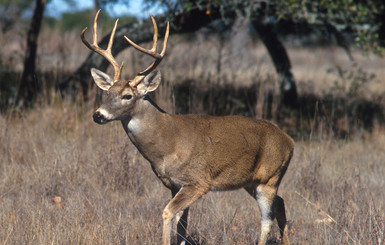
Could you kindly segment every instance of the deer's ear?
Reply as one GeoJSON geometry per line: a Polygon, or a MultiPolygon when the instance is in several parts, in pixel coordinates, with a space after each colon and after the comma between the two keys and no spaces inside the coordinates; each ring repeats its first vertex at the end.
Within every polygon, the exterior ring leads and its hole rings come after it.
{"type": "Polygon", "coordinates": [[[91,68],[91,73],[94,80],[97,86],[101,89],[105,91],[106,91],[113,85],[113,81],[108,74],[105,73],[95,68],[91,68]]]}
{"type": "Polygon", "coordinates": [[[144,95],[157,89],[161,81],[161,72],[157,70],[155,70],[145,77],[143,81],[142,82],[138,84],[137,89],[140,94],[144,95]]]}

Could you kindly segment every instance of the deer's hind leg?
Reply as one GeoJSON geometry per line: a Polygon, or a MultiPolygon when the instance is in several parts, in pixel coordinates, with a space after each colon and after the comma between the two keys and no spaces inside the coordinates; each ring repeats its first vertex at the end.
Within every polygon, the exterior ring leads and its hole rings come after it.
{"type": "Polygon", "coordinates": [[[289,245],[288,238],[288,227],[287,229],[285,210],[284,203],[282,198],[276,195],[278,189],[273,185],[266,184],[264,185],[258,185],[257,184],[250,186],[244,188],[252,197],[256,199],[261,213],[261,233],[258,245],[263,245],[267,243],[268,234],[270,233],[272,224],[274,219],[277,218],[278,223],[280,230],[282,240],[282,244],[289,245]]]}
{"type": "Polygon", "coordinates": [[[287,222],[285,208],[284,201],[281,197],[277,195],[275,198],[274,203],[274,209],[276,217],[280,231],[281,241],[282,239],[282,244],[288,245],[289,244],[288,233],[289,232],[287,222]]]}

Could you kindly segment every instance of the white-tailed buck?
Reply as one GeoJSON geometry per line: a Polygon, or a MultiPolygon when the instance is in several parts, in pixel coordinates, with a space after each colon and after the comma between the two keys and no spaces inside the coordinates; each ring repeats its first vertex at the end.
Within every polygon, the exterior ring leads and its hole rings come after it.
{"type": "Polygon", "coordinates": [[[254,120],[240,116],[229,116],[219,117],[204,115],[173,115],[164,112],[148,97],[148,93],[156,90],[161,81],[161,73],[155,70],[164,57],[169,33],[168,23],[162,51],[157,53],[157,44],[158,32],[155,20],[151,15],[154,31],[152,48],[148,50],[139,46],[126,37],[125,38],[132,46],[140,51],[153,57],[155,61],[143,71],[139,72],[132,81],[123,81],[120,76],[123,65],[119,65],[111,53],[111,49],[118,20],[116,21],[106,50],[101,49],[97,43],[97,20],[100,10],[94,18],[93,35],[93,44],[89,43],[84,36],[86,29],[82,31],[81,38],[84,44],[90,49],[105,57],[112,65],[114,69],[114,74],[113,78],[99,70],[92,68],[91,72],[97,86],[103,90],[107,91],[107,97],[105,101],[96,111],[93,116],[94,121],[99,124],[104,124],[114,120],[120,120],[129,138],[143,156],[149,161],[154,172],[164,185],[171,190],[172,198],[163,211],[163,228],[162,245],[170,244],[170,237],[172,226],[172,220],[176,215],[179,219],[177,227],[178,237],[178,244],[186,243],[186,233],[188,210],[189,206],[209,191],[222,191],[243,188],[257,201],[261,214],[261,232],[259,244],[265,244],[274,219],[277,219],[283,245],[288,243],[288,230],[283,199],[277,193],[279,185],[287,169],[293,153],[294,141],[274,124],[264,120],[254,120]]]}

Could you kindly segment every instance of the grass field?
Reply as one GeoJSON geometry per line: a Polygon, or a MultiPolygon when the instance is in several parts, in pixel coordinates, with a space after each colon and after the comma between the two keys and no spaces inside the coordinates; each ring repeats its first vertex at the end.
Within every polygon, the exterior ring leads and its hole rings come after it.
{"type": "MultiPolygon", "coordinates": [[[[40,105],[29,111],[12,110],[0,115],[0,244],[158,244],[161,237],[162,211],[172,196],[152,172],[150,165],[143,158],[129,141],[118,121],[104,126],[97,125],[91,120],[95,102],[79,103],[63,100],[53,91],[48,91],[43,97],[40,105]]],[[[317,110],[309,114],[309,122],[286,112],[289,117],[280,120],[282,128],[292,134],[296,142],[295,153],[278,193],[285,199],[290,232],[290,239],[293,244],[376,244],[381,245],[385,243],[385,129],[380,117],[375,119],[369,130],[357,124],[346,124],[356,116],[347,107],[343,107],[343,113],[335,119],[336,114],[317,115],[317,110]],[[348,137],[336,137],[331,121],[339,130],[350,126],[348,137]]],[[[220,88],[233,81],[236,87],[249,86],[259,80],[263,91],[276,89],[274,70],[265,50],[258,44],[227,42],[222,58],[220,74],[215,73],[218,60],[217,39],[202,40],[199,35],[195,43],[186,44],[178,39],[171,39],[169,56],[161,67],[165,80],[156,97],[160,106],[169,111],[179,111],[171,90],[179,83],[190,80],[205,88],[220,88]],[[239,49],[245,46],[249,49],[239,49]]],[[[355,51],[355,64],[349,61],[344,53],[336,47],[316,48],[304,48],[292,47],[287,50],[292,60],[294,74],[298,81],[299,95],[310,94],[323,98],[345,98],[348,103],[354,103],[359,99],[374,101],[379,105],[379,113],[384,110],[385,73],[383,60],[374,57],[362,58],[359,52],[355,51]],[[373,79],[368,78],[371,73],[377,76],[373,79]],[[358,89],[350,91],[354,84],[358,89]]],[[[255,244],[259,237],[260,215],[256,202],[243,190],[227,192],[212,192],[194,204],[190,210],[188,233],[192,244],[255,244]]],[[[55,41],[54,36],[43,32],[48,43],[44,51],[40,50],[39,67],[43,70],[53,70],[54,74],[73,69],[88,53],[73,33],[65,34],[63,41],[55,41]]],[[[143,64],[146,60],[128,50],[122,56],[136,61],[127,62],[125,73],[126,77],[143,64]]],[[[191,94],[186,100],[190,104],[189,111],[196,113],[205,112],[199,95],[191,94]]],[[[278,230],[275,224],[269,240],[273,244],[279,242],[278,230]]],[[[253,112],[250,116],[260,116],[258,104],[247,109],[253,112]]],[[[9,67],[19,68],[17,57],[9,60],[9,67]]],[[[337,108],[339,100],[335,99],[330,111],[337,108]]],[[[3,48],[2,53],[12,52],[11,48],[3,48]]],[[[226,108],[228,114],[236,113],[230,108],[226,108]]],[[[211,102],[210,107],[222,106],[211,102]]],[[[222,96],[218,89],[215,96],[222,96]]]]}
{"type": "MultiPolygon", "coordinates": [[[[157,244],[161,236],[161,214],[171,195],[154,176],[149,165],[135,149],[124,134],[118,121],[104,127],[91,122],[91,111],[66,103],[59,103],[38,108],[17,118],[0,118],[0,135],[0,244],[157,244]]],[[[297,140],[295,154],[288,171],[281,185],[280,194],[285,200],[290,228],[290,237],[293,244],[383,244],[385,237],[385,193],[383,189],[385,185],[384,150],[385,136],[383,131],[379,130],[347,141],[320,137],[310,140],[297,140]]],[[[259,234],[259,211],[255,202],[244,190],[239,191],[210,193],[191,208],[188,233],[196,244],[254,244],[259,234]]],[[[278,232],[276,227],[271,236],[271,242],[278,241],[278,232]]]]}

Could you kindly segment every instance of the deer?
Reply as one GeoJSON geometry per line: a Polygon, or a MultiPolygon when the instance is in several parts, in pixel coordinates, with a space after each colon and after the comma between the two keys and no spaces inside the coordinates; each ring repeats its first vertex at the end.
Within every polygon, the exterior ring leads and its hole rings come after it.
{"type": "Polygon", "coordinates": [[[161,82],[161,72],[156,69],[165,56],[169,32],[169,22],[167,25],[161,52],[157,52],[158,30],[154,17],[150,15],[154,31],[152,49],[144,49],[125,36],[126,41],[137,50],[154,58],[153,62],[145,69],[137,74],[133,79],[127,81],[120,78],[123,64],[119,65],[111,53],[115,33],[119,19],[117,19],[111,33],[107,48],[103,49],[98,46],[97,29],[97,21],[100,10],[95,15],[93,26],[93,43],[89,43],[85,37],[86,27],[81,33],[81,40],[89,49],[103,56],[114,68],[114,78],[95,68],[90,69],[94,81],[99,88],[107,92],[105,99],[93,115],[93,120],[100,125],[116,120],[120,121],[129,139],[143,157],[149,162],[154,173],[171,192],[172,198],[162,212],[163,226],[161,244],[168,245],[171,241],[172,222],[176,217],[177,229],[177,244],[184,244],[189,241],[186,237],[187,222],[189,207],[204,195],[211,191],[226,191],[244,188],[257,202],[261,217],[261,232],[258,245],[266,244],[274,219],[278,223],[282,244],[289,244],[288,231],[284,200],[277,194],[278,188],[291,160],[294,150],[294,141],[275,124],[266,120],[234,115],[224,116],[216,116],[193,114],[178,115],[165,113],[148,95],[157,89],[161,82]]]}

